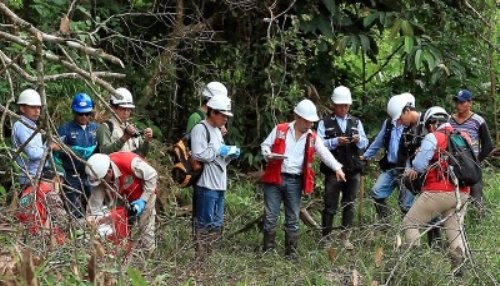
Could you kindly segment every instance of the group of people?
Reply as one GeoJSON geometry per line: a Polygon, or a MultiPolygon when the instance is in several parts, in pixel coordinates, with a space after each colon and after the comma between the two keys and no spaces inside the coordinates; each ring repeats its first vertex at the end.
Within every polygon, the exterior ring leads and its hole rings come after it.
{"type": "Polygon", "coordinates": [[[447,138],[453,130],[461,131],[469,140],[475,154],[480,162],[492,151],[493,147],[489,131],[483,118],[471,111],[472,93],[464,88],[453,98],[458,113],[451,115],[440,106],[431,107],[424,112],[416,111],[415,98],[410,92],[392,96],[387,105],[388,116],[373,142],[368,147],[368,141],[360,119],[349,114],[352,99],[350,90],[344,86],[334,88],[332,95],[331,114],[319,121],[315,105],[307,99],[298,103],[294,110],[295,121],[278,124],[271,132],[261,145],[262,153],[267,162],[262,180],[264,184],[264,220],[263,251],[275,249],[276,226],[282,200],[285,208],[285,255],[296,256],[301,196],[310,194],[313,180],[312,158],[316,152],[322,161],[321,170],[325,176],[324,207],[322,214],[322,242],[331,241],[332,224],[340,202],[342,213],[340,239],[348,250],[355,248],[349,239],[352,227],[355,201],[360,182],[360,175],[365,161],[372,160],[380,149],[384,148],[384,157],[378,162],[382,171],[372,189],[372,196],[377,214],[383,226],[388,224],[389,210],[386,200],[396,188],[400,190],[398,199],[403,219],[406,241],[415,245],[420,245],[420,229],[434,226],[435,220],[441,218],[448,241],[449,252],[456,274],[466,255],[465,237],[463,230],[465,207],[457,209],[457,203],[466,201],[471,196],[481,215],[484,211],[484,206],[481,181],[471,186],[458,186],[453,183],[448,172],[447,138]],[[401,183],[405,177],[413,180],[420,175],[425,176],[421,192],[417,197],[401,183]],[[312,130],[312,124],[318,120],[317,133],[312,130]],[[455,193],[458,187],[459,195],[455,193]]]}
{"type": "MultiPolygon", "coordinates": [[[[135,216],[148,217],[139,221],[145,225],[139,227],[144,230],[139,245],[148,252],[155,250],[155,194],[158,172],[144,159],[149,149],[149,143],[153,137],[152,128],[146,128],[141,132],[129,121],[134,107],[132,94],[125,88],[118,88],[111,97],[110,104],[113,115],[101,125],[91,120],[96,105],[87,93],[77,93],[73,98],[71,105],[73,120],[63,124],[57,129],[56,140],[44,144],[37,123],[42,105],[40,95],[35,89],[27,89],[21,92],[17,101],[20,113],[20,119],[14,123],[11,140],[13,150],[21,154],[15,158],[20,170],[19,182],[21,190],[37,185],[42,173],[49,172],[56,167],[48,163],[52,161],[59,162],[56,173],[63,178],[61,195],[70,221],[80,225],[89,220],[97,222],[106,215],[103,211],[103,204],[110,208],[117,204],[126,205],[135,216]],[[107,189],[106,185],[112,186],[111,190],[107,189]],[[51,152],[53,159],[48,159],[51,152]]],[[[43,210],[50,214],[51,209],[43,210]]]]}
{"type": "MultiPolygon", "coordinates": [[[[487,125],[482,117],[472,112],[472,92],[462,89],[454,98],[457,113],[450,116],[445,109],[435,106],[423,112],[416,111],[415,98],[410,92],[392,96],[387,103],[387,117],[374,141],[370,144],[360,119],[348,113],[353,102],[350,88],[339,86],[333,90],[329,115],[320,120],[315,104],[306,98],[294,107],[295,120],[277,124],[260,145],[266,165],[262,179],[264,199],[263,250],[267,252],[275,249],[276,232],[282,201],[284,205],[285,255],[296,257],[299,238],[299,214],[302,195],[309,196],[314,191],[314,174],[313,163],[316,153],[321,161],[321,171],[325,177],[324,206],[322,213],[322,241],[331,242],[334,218],[340,207],[342,213],[340,239],[348,250],[355,247],[350,240],[356,196],[360,183],[360,175],[367,161],[373,160],[380,149],[384,148],[384,155],[379,163],[382,171],[371,190],[376,212],[382,225],[388,224],[389,210],[386,200],[395,189],[399,189],[399,201],[407,242],[419,244],[419,230],[438,216],[445,217],[444,225],[454,261],[463,261],[466,251],[462,230],[465,207],[455,211],[457,199],[464,201],[471,195],[480,212],[484,211],[482,183],[468,187],[460,187],[460,198],[454,195],[455,187],[444,173],[446,163],[444,157],[447,136],[454,129],[468,134],[475,153],[481,162],[491,151],[493,146],[487,125]],[[426,173],[421,195],[416,196],[400,184],[402,176],[412,178],[426,173]]],[[[23,186],[33,184],[47,148],[59,155],[64,171],[64,194],[68,212],[77,219],[86,215],[98,220],[104,204],[127,204],[136,216],[145,216],[143,238],[145,249],[155,249],[155,192],[158,174],[145,159],[153,133],[151,127],[140,132],[128,121],[134,106],[131,92],[124,88],[117,88],[110,101],[114,116],[100,125],[90,120],[95,104],[86,93],[76,93],[72,105],[74,119],[60,127],[57,135],[63,145],[55,143],[44,145],[36,123],[40,113],[41,100],[38,93],[30,88],[22,92],[17,100],[22,118],[14,124],[12,139],[14,149],[22,147],[23,155],[16,157],[22,172],[19,183],[23,186]]],[[[210,82],[202,89],[202,106],[189,117],[186,131],[191,135],[191,158],[203,164],[202,175],[193,187],[193,224],[195,248],[198,256],[204,257],[223,236],[224,196],[227,187],[227,165],[240,156],[240,147],[225,145],[226,126],[228,119],[233,116],[227,89],[221,82],[210,82]]]]}

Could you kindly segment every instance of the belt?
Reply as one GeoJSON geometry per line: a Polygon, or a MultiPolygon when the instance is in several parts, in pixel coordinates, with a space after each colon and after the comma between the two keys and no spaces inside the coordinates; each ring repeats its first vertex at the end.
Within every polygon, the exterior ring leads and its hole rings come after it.
{"type": "Polygon", "coordinates": [[[285,173],[281,173],[282,176],[286,178],[298,179],[302,178],[302,174],[297,174],[285,173]]]}

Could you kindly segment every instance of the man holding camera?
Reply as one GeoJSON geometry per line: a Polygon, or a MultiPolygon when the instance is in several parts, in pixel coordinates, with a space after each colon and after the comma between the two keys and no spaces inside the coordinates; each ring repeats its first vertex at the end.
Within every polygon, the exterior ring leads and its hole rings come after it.
{"type": "Polygon", "coordinates": [[[343,165],[346,176],[344,181],[337,180],[335,173],[324,164],[322,164],[320,169],[325,175],[325,186],[324,201],[325,207],[322,214],[322,218],[323,238],[329,242],[332,229],[334,216],[337,211],[341,192],[342,194],[341,209],[342,207],[342,228],[341,237],[347,250],[351,250],[355,248],[349,240],[350,230],[352,226],[354,214],[354,205],[360,182],[360,175],[362,168],[359,151],[365,149],[368,144],[368,140],[364,131],[361,121],[348,113],[352,100],[350,90],[344,86],[339,86],[334,89],[331,98],[332,102],[331,109],[334,112],[319,122],[318,127],[318,135],[322,138],[325,145],[339,162],[343,165]]]}
{"type": "Polygon", "coordinates": [[[98,130],[97,135],[98,144],[101,152],[107,154],[118,151],[131,151],[144,157],[146,156],[149,149],[149,143],[153,136],[153,132],[151,128],[146,128],[142,131],[140,131],[133,125],[128,122],[135,107],[132,95],[128,89],[121,87],[115,91],[122,96],[119,98],[113,94],[111,97],[110,104],[117,117],[113,116],[108,120],[104,122],[98,130]]]}

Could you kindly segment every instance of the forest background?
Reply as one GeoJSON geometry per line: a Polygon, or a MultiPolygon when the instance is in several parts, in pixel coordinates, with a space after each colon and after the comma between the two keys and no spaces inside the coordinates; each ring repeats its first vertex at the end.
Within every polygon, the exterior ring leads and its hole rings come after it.
{"type": "MultiPolygon", "coordinates": [[[[375,282],[408,285],[424,280],[429,285],[455,283],[426,266],[435,265],[438,270],[445,260],[434,251],[416,263],[392,251],[392,241],[398,232],[397,226],[389,236],[381,236],[364,227],[375,220],[369,201],[359,201],[366,211],[358,217],[358,248],[354,255],[346,255],[341,249],[313,251],[316,232],[304,226],[301,252],[305,257],[301,267],[283,260],[261,258],[257,252],[260,236],[258,229],[251,228],[246,236],[235,233],[259,215],[262,207],[260,191],[255,179],[263,163],[259,150],[260,143],[276,123],[290,118],[293,105],[306,96],[317,104],[322,115],[327,114],[333,87],[343,84],[352,90],[354,102],[350,113],[361,118],[368,136],[374,138],[386,116],[385,107],[389,96],[408,91],[416,96],[418,110],[438,104],[453,112],[452,96],[463,86],[474,92],[474,111],[485,117],[496,143],[500,136],[497,117],[498,87],[498,3],[493,0],[425,1],[410,0],[330,1],[326,0],[278,1],[236,0],[167,1],[27,0],[2,0],[0,4],[0,98],[3,128],[0,137],[3,150],[8,150],[9,128],[14,119],[15,99],[24,88],[33,87],[39,90],[46,103],[41,125],[49,134],[61,123],[71,119],[70,101],[73,95],[80,91],[88,92],[98,104],[95,120],[102,121],[112,89],[123,85],[131,89],[137,107],[133,118],[139,127],[153,126],[156,140],[149,159],[160,171],[163,217],[159,231],[163,247],[156,258],[161,264],[149,262],[124,268],[116,260],[102,259],[100,273],[125,273],[132,283],[187,284],[203,281],[207,284],[307,284],[312,285],[358,283],[369,285],[375,282]],[[185,205],[189,203],[189,191],[176,188],[169,178],[167,148],[183,134],[188,115],[200,105],[200,88],[212,80],[222,81],[228,87],[235,116],[229,123],[228,143],[242,146],[242,156],[231,168],[230,191],[227,196],[227,232],[234,235],[214,259],[210,275],[192,270],[189,234],[189,219],[181,216],[185,205]]],[[[470,242],[483,269],[474,268],[467,281],[489,285],[497,284],[499,275],[498,210],[499,197],[498,160],[493,158],[485,163],[486,193],[490,214],[480,225],[470,220],[469,229],[477,239],[470,242]]],[[[85,284],[88,255],[63,249],[36,268],[36,277],[43,283],[54,281],[72,281],[85,284]],[[75,267],[51,267],[54,256],[67,262],[75,267]]],[[[322,180],[318,177],[316,197],[310,202],[313,217],[319,217],[322,180]]],[[[372,165],[364,182],[368,191],[378,170],[372,165]]],[[[2,169],[8,170],[12,161],[2,150],[2,169]]],[[[16,245],[18,238],[5,234],[6,245],[16,245]]],[[[394,210],[395,226],[400,220],[394,210]]]]}

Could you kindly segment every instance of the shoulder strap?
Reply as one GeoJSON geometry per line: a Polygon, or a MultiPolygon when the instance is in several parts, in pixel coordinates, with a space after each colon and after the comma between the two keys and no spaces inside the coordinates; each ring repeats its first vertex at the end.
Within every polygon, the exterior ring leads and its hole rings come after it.
{"type": "Polygon", "coordinates": [[[392,124],[390,119],[386,119],[385,122],[385,127],[384,142],[384,146],[387,152],[390,142],[392,128],[392,124]]]}
{"type": "Polygon", "coordinates": [[[108,128],[110,131],[110,133],[113,133],[114,127],[113,122],[112,124],[111,120],[105,120],[107,121],[103,122],[108,128]]]}
{"type": "Polygon", "coordinates": [[[201,122],[197,123],[200,124],[204,126],[206,133],[207,143],[210,143],[211,139],[210,138],[210,133],[208,129],[208,128],[205,123],[201,122]]]}

